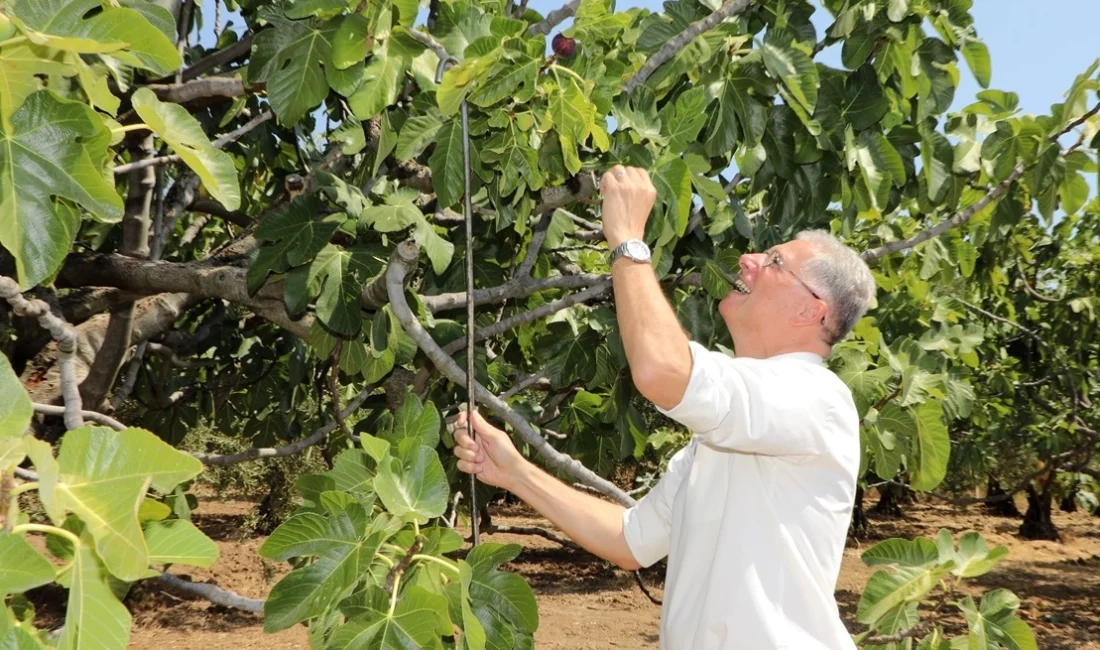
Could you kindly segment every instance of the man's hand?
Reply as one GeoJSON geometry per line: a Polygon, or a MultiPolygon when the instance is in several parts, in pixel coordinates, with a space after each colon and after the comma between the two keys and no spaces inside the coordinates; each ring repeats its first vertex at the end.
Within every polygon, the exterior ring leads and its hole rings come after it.
{"type": "Polygon", "coordinates": [[[463,472],[476,474],[478,479],[487,484],[511,490],[515,483],[522,477],[522,473],[528,464],[525,458],[520,454],[507,434],[499,429],[490,425],[476,410],[473,417],[473,428],[477,439],[471,438],[468,431],[468,412],[461,411],[456,421],[454,453],[458,459],[457,467],[463,472]]]}
{"type": "Polygon", "coordinates": [[[627,239],[644,239],[646,223],[656,200],[657,192],[646,169],[617,165],[605,173],[601,179],[600,190],[603,197],[602,208],[602,219],[605,238],[612,249],[627,239]]]}

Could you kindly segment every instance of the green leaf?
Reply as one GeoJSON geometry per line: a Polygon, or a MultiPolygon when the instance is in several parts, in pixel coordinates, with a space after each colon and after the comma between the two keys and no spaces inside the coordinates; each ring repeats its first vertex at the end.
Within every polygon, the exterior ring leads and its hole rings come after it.
{"type": "Polygon", "coordinates": [[[389,440],[395,447],[408,438],[417,440],[419,445],[434,449],[439,441],[439,431],[441,424],[441,419],[438,411],[431,402],[422,405],[419,398],[412,392],[408,392],[405,396],[404,401],[394,414],[392,430],[381,435],[383,439],[389,440]]]}
{"type": "Polygon", "coordinates": [[[117,432],[105,427],[86,426],[67,432],[63,439],[55,468],[37,466],[40,476],[39,496],[53,520],[59,512],[70,511],[79,516],[96,542],[96,550],[109,571],[119,579],[131,581],[145,576],[150,561],[149,553],[138,519],[139,507],[150,485],[161,493],[168,493],[178,484],[197,476],[203,465],[194,457],[174,449],[155,435],[142,429],[128,428],[117,432]]]}
{"type": "Polygon", "coordinates": [[[271,26],[256,34],[247,71],[248,83],[262,82],[266,84],[267,96],[280,122],[291,126],[320,104],[328,94],[329,88],[324,67],[331,61],[331,43],[336,27],[332,22],[318,25],[317,19],[289,20],[278,11],[268,8],[259,13],[271,26]]]}
{"type": "Polygon", "coordinates": [[[866,185],[875,207],[881,210],[886,206],[892,185],[904,186],[906,174],[903,162],[899,153],[880,131],[863,131],[859,136],[855,152],[866,185]]]}
{"type": "Polygon", "coordinates": [[[433,112],[425,114],[413,116],[406,120],[399,133],[396,148],[396,155],[398,160],[405,161],[411,160],[417,157],[436,139],[436,135],[443,125],[439,116],[433,112]]]}
{"type": "Polygon", "coordinates": [[[189,521],[181,519],[150,522],[143,531],[149,552],[149,564],[184,564],[203,567],[210,567],[219,558],[219,551],[214,542],[200,531],[189,521]]]}
{"type": "MultiPolygon", "coordinates": [[[[90,544],[80,544],[76,551],[70,571],[71,580],[64,627],[58,646],[63,650],[123,650],[127,647],[132,617],[112,591],[109,585],[110,578],[90,544]]],[[[75,432],[71,431],[66,435],[65,442],[75,432]]]]}
{"type": "MultiPolygon", "coordinates": [[[[25,433],[33,415],[33,405],[27,392],[12,368],[6,355],[0,355],[0,393],[6,397],[0,403],[0,439],[21,437],[25,433]]],[[[0,471],[7,469],[5,465],[0,464],[0,471]]]]}
{"type": "Polygon", "coordinates": [[[462,130],[458,120],[451,120],[440,127],[436,140],[436,146],[429,160],[429,165],[432,172],[432,184],[440,207],[451,207],[462,198],[465,184],[462,130]]]}
{"type": "Polygon", "coordinates": [[[73,66],[60,60],[63,55],[59,53],[51,57],[47,47],[26,43],[9,44],[0,49],[0,123],[7,132],[11,130],[10,117],[26,99],[42,87],[40,75],[57,76],[70,76],[78,72],[73,66]]]}
{"type": "Polygon", "coordinates": [[[502,544],[491,542],[484,542],[471,550],[466,559],[473,571],[473,580],[469,588],[474,608],[482,622],[486,620],[482,610],[490,610],[519,632],[532,634],[538,629],[539,619],[536,602],[532,589],[522,577],[516,574],[503,572],[498,569],[500,564],[513,560],[523,548],[516,544],[502,544]]]}
{"type": "Polygon", "coordinates": [[[379,586],[371,586],[362,599],[363,606],[358,609],[359,613],[338,629],[326,647],[335,650],[391,650],[442,649],[441,635],[451,633],[446,598],[414,585],[403,590],[394,610],[390,613],[388,605],[389,597],[379,586]]]}
{"type": "Polygon", "coordinates": [[[310,557],[326,555],[341,555],[352,552],[359,543],[366,530],[367,514],[358,503],[351,503],[345,510],[325,515],[309,512],[294,515],[275,529],[259,548],[259,555],[280,562],[297,557],[310,557]]]}
{"type": "Polygon", "coordinates": [[[950,187],[954,162],[954,153],[951,145],[947,138],[935,130],[933,126],[926,121],[921,123],[920,127],[921,143],[921,160],[927,188],[928,199],[933,202],[941,201],[950,187]]]}
{"type": "Polygon", "coordinates": [[[33,93],[11,119],[11,128],[0,130],[0,244],[14,256],[21,289],[28,289],[48,278],[58,269],[74,240],[79,223],[79,212],[72,207],[74,203],[104,221],[115,221],[122,217],[122,201],[113,184],[106,181],[101,170],[111,135],[97,114],[85,104],[60,99],[49,90],[33,93]]]}
{"type": "Polygon", "coordinates": [[[919,568],[935,563],[939,560],[939,556],[936,544],[927,538],[919,537],[911,540],[897,538],[886,540],[877,544],[861,554],[861,558],[867,566],[889,565],[919,568]]]}
{"type": "Polygon", "coordinates": [[[1059,194],[1062,204],[1062,208],[1067,215],[1074,215],[1089,201],[1089,186],[1086,180],[1078,173],[1067,173],[1059,189],[1059,194]]]}
{"type": "Polygon", "coordinates": [[[334,130],[330,136],[330,141],[342,143],[342,153],[346,156],[352,156],[362,151],[367,146],[366,135],[361,123],[353,116],[349,116],[338,128],[334,130]]]}
{"type": "Polygon", "coordinates": [[[887,15],[890,21],[895,22],[900,22],[905,18],[909,11],[909,0],[889,0],[887,8],[887,15]]]}
{"type": "Polygon", "coordinates": [[[200,178],[209,193],[228,210],[237,210],[240,206],[240,188],[235,166],[232,158],[228,153],[215,149],[207,138],[202,127],[186,108],[177,104],[161,102],[149,88],[140,88],[132,96],[133,106],[143,120],[200,178]]]}
{"type": "Polygon", "coordinates": [[[893,572],[885,570],[878,571],[871,576],[861,596],[857,610],[857,621],[874,627],[897,609],[918,601],[936,587],[939,580],[950,571],[951,563],[942,566],[920,567],[899,566],[893,572]]]}
{"type": "Polygon", "coordinates": [[[301,19],[316,16],[324,18],[330,18],[335,16],[346,10],[348,4],[347,0],[296,0],[286,11],[286,17],[293,19],[301,19]]]}
{"type": "Polygon", "coordinates": [[[843,118],[857,130],[867,129],[881,122],[889,109],[889,101],[885,98],[874,69],[870,66],[863,66],[845,79],[845,96],[841,111],[843,118]]]}
{"type": "Polygon", "coordinates": [[[983,88],[988,88],[991,80],[992,71],[990,54],[987,47],[983,42],[976,40],[969,40],[962,48],[963,55],[975,78],[979,85],[983,88]]]}
{"type": "Polygon", "coordinates": [[[344,219],[342,213],[323,215],[320,201],[315,197],[300,196],[262,220],[254,235],[259,239],[275,242],[275,244],[261,248],[252,262],[247,275],[247,285],[250,293],[257,291],[271,272],[280,273],[309,261],[325,247],[344,219]]]}
{"type": "Polygon", "coordinates": [[[804,111],[810,114],[814,112],[817,102],[819,81],[816,67],[808,54],[794,45],[787,45],[765,42],[762,49],[764,63],[770,73],[781,81],[804,111]]]}
{"type": "Polygon", "coordinates": [[[699,133],[707,119],[706,107],[708,103],[705,93],[705,89],[701,87],[695,87],[686,91],[677,98],[675,102],[668,104],[662,120],[663,132],[668,138],[670,147],[673,151],[680,152],[685,151],[692,143],[696,142],[699,133]]]}
{"type": "Polygon", "coordinates": [[[538,74],[543,63],[541,59],[521,54],[514,54],[507,58],[501,59],[493,68],[485,82],[471,92],[467,98],[471,104],[487,107],[506,99],[518,103],[528,102],[534,96],[538,81],[538,74]]]}
{"type": "Polygon", "coordinates": [[[404,460],[394,458],[380,464],[378,474],[375,480],[375,488],[387,511],[396,516],[403,517],[411,515],[414,520],[423,523],[442,515],[446,509],[449,490],[445,474],[438,455],[433,448],[420,446],[404,460]]]}
{"type": "Polygon", "coordinates": [[[104,5],[101,0],[17,0],[11,4],[12,15],[36,33],[28,35],[37,44],[79,54],[108,53],[128,65],[147,69],[158,75],[167,75],[182,66],[182,60],[174,42],[148,20],[143,12],[109,3],[104,5]]]}
{"type": "Polygon", "coordinates": [[[387,49],[383,52],[377,52],[363,70],[363,82],[353,94],[348,97],[348,105],[358,119],[365,121],[377,116],[387,107],[395,102],[404,77],[411,63],[410,53],[392,38],[387,43],[387,49]]]}
{"type": "Polygon", "coordinates": [[[946,426],[943,421],[942,408],[938,402],[928,401],[910,409],[917,427],[917,434],[912,440],[912,459],[910,467],[910,486],[916,490],[931,490],[940,484],[946,475],[950,450],[950,440],[946,426]]]}
{"type": "MultiPolygon", "coordinates": [[[[349,449],[340,453],[335,460],[333,468],[323,475],[334,481],[334,490],[357,494],[365,493],[373,491],[373,480],[378,470],[378,461],[383,454],[372,454],[369,450],[357,449],[349,449]]],[[[361,438],[362,444],[366,447],[374,442],[384,444],[383,451],[388,450],[388,445],[372,436],[364,434],[361,438]]]]}
{"type": "Polygon", "coordinates": [[[310,266],[308,277],[310,291],[317,294],[316,311],[317,317],[333,332],[352,338],[360,332],[362,317],[360,313],[360,303],[363,286],[372,275],[373,265],[369,258],[369,254],[352,249],[346,250],[327,243],[317,254],[310,266]]]}
{"type": "Polygon", "coordinates": [[[682,236],[686,229],[690,214],[692,197],[691,174],[685,162],[679,156],[670,159],[656,170],[653,176],[653,182],[658,194],[658,202],[665,206],[667,223],[677,236],[682,236]]]}
{"type": "Polygon", "coordinates": [[[582,0],[577,8],[570,36],[574,36],[582,43],[594,43],[598,41],[611,42],[632,22],[632,16],[626,12],[612,12],[610,0],[582,0]]]}
{"type": "Polygon", "coordinates": [[[953,557],[957,566],[953,571],[954,575],[963,578],[970,578],[979,576],[989,572],[1002,558],[1008,555],[1009,549],[1001,544],[990,550],[984,540],[978,532],[967,532],[959,538],[958,550],[953,557]]]}
{"type": "Polygon", "coordinates": [[[55,577],[55,570],[52,564],[29,544],[21,535],[0,532],[0,555],[3,559],[0,569],[0,598],[12,594],[19,594],[53,581],[55,577]]]}
{"type": "Polygon", "coordinates": [[[484,650],[486,646],[487,635],[485,629],[471,607],[471,598],[470,589],[473,583],[474,575],[473,570],[469,563],[464,560],[458,560],[460,582],[459,580],[458,598],[460,602],[461,621],[460,626],[463,631],[462,642],[467,650],[484,650]]]}
{"type": "Polygon", "coordinates": [[[969,627],[968,640],[970,650],[1038,650],[1038,646],[1031,629],[1025,622],[1014,615],[1020,604],[1018,598],[1008,590],[996,589],[983,594],[980,607],[976,607],[971,597],[964,598],[958,604],[966,619],[969,627]]]}

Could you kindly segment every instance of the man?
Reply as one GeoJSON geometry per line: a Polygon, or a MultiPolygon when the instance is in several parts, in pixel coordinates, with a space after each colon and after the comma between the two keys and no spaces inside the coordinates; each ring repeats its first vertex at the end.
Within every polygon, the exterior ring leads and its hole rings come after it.
{"type": "Polygon", "coordinates": [[[661,647],[668,650],[852,650],[855,646],[840,620],[834,596],[856,485],[860,453],[857,412],[848,387],[823,365],[823,360],[866,311],[876,286],[860,257],[826,233],[808,232],[767,252],[740,257],[741,275],[718,309],[734,340],[736,359],[690,342],[664,296],[640,239],[657,194],[645,170],[616,166],[602,178],[604,234],[612,251],[612,274],[618,321],[632,376],[638,390],[664,413],[697,434],[671,461],[660,482],[634,507],[625,509],[564,485],[522,458],[507,435],[474,414],[475,441],[466,433],[466,413],[459,415],[455,452],[461,470],[515,493],[586,549],[630,571],[669,556],[661,621],[661,647]]]}

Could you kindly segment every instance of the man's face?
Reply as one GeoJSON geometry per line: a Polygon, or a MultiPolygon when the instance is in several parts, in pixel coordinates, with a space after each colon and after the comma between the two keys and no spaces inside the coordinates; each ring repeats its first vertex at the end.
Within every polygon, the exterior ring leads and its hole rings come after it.
{"type": "Polygon", "coordinates": [[[802,272],[802,264],[813,257],[814,249],[808,241],[793,240],[775,247],[764,253],[743,255],[740,259],[740,287],[736,287],[719,303],[719,311],[735,340],[773,340],[781,335],[782,329],[813,324],[808,314],[822,305],[800,278],[805,278],[802,272]]]}

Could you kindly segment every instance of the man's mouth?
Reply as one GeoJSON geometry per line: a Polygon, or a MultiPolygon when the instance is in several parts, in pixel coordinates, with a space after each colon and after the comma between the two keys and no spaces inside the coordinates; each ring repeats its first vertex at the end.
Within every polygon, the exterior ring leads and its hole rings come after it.
{"type": "Polygon", "coordinates": [[[751,291],[747,285],[739,278],[735,278],[732,282],[733,289],[738,292],[747,295],[751,293],[751,291]]]}

